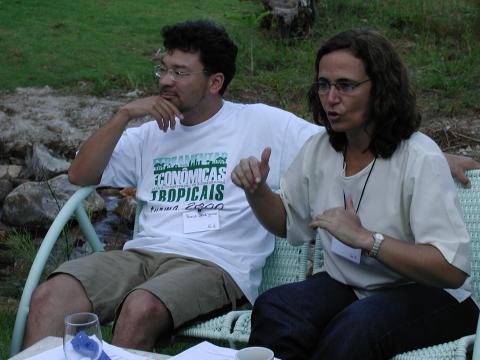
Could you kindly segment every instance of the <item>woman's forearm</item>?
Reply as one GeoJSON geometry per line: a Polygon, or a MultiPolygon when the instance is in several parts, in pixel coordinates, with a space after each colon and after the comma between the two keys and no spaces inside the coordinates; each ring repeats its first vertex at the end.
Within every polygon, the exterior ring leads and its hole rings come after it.
{"type": "Polygon", "coordinates": [[[279,237],[286,237],[286,211],[279,195],[275,193],[264,183],[253,193],[246,191],[245,192],[247,199],[255,215],[261,224],[270,232],[279,237]]]}
{"type": "Polygon", "coordinates": [[[457,288],[461,286],[465,280],[467,276],[463,271],[448,263],[441,253],[436,247],[426,244],[413,244],[391,238],[387,236],[382,244],[377,257],[377,259],[395,271],[416,282],[431,286],[445,288],[457,288]]]}

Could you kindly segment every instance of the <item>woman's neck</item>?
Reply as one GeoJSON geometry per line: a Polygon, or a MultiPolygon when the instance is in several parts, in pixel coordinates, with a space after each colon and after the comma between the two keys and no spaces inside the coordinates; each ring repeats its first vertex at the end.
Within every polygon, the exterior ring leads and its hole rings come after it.
{"type": "Polygon", "coordinates": [[[347,136],[348,141],[346,147],[344,151],[345,173],[346,176],[351,176],[361,171],[372,162],[375,157],[368,148],[369,147],[371,138],[367,133],[363,131],[362,134],[357,134],[358,136],[347,136]]]}

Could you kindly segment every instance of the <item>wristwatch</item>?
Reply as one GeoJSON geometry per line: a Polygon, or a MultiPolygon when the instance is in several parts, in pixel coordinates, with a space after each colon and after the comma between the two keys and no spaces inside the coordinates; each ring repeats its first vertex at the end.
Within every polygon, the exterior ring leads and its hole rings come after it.
{"type": "Polygon", "coordinates": [[[382,243],[384,240],[384,236],[380,233],[374,232],[372,235],[374,242],[372,248],[368,253],[369,256],[374,258],[376,257],[378,253],[382,243]]]}

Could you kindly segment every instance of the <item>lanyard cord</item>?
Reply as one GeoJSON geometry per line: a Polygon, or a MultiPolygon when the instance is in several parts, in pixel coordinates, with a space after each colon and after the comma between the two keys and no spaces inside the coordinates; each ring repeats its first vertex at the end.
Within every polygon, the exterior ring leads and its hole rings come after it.
{"type": "MultiPolygon", "coordinates": [[[[375,165],[377,158],[376,156],[374,159],[374,161],[370,169],[363,187],[359,201],[357,205],[356,212],[357,214],[365,191],[366,186],[369,180],[371,174],[375,165]]],[[[343,192],[344,203],[344,207],[346,210],[346,198],[344,190],[343,192]]]]}

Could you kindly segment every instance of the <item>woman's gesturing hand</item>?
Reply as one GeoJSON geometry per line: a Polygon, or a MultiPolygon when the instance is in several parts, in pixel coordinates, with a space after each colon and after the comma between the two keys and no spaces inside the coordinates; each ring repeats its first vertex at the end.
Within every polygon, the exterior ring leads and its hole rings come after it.
{"type": "Polygon", "coordinates": [[[269,160],[271,153],[271,148],[267,147],[262,152],[260,161],[253,156],[241,160],[238,165],[236,165],[231,174],[231,178],[234,184],[248,192],[253,193],[258,189],[259,185],[265,183],[269,172],[269,160]]]}
{"type": "MultiPolygon", "coordinates": [[[[328,231],[331,234],[337,239],[349,246],[355,248],[368,248],[368,245],[362,241],[365,237],[361,236],[362,232],[369,232],[362,225],[360,219],[356,213],[351,196],[346,197],[346,208],[339,207],[328,209],[322,213],[324,214],[316,215],[310,225],[313,228],[321,228],[328,231]]],[[[370,239],[367,233],[366,239],[370,239]]]]}

